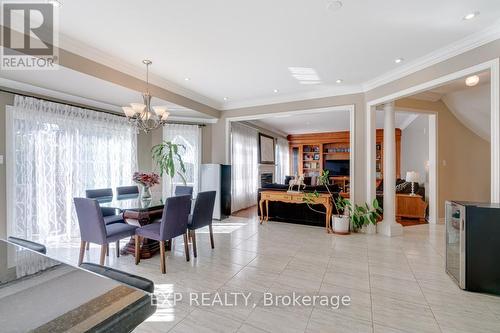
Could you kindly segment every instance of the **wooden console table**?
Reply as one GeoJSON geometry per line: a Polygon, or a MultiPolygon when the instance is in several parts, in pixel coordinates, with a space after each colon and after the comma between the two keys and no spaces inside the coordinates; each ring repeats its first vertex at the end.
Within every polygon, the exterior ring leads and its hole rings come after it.
{"type": "MultiPolygon", "coordinates": [[[[281,202],[298,204],[305,203],[303,200],[303,193],[297,192],[288,192],[267,190],[260,192],[261,196],[259,204],[260,210],[260,225],[264,222],[268,222],[269,218],[269,201],[277,201],[281,202]],[[265,203],[266,207],[266,215],[264,218],[264,213],[263,208],[265,203]]],[[[333,204],[330,195],[325,193],[319,193],[319,196],[316,198],[311,198],[314,200],[314,204],[319,204],[323,205],[326,209],[325,226],[327,233],[332,233],[331,223],[331,219],[333,211],[333,204]]]]}
{"type": "Polygon", "coordinates": [[[427,204],[420,195],[396,194],[396,217],[399,221],[402,218],[415,218],[421,221],[425,221],[427,204]]]}

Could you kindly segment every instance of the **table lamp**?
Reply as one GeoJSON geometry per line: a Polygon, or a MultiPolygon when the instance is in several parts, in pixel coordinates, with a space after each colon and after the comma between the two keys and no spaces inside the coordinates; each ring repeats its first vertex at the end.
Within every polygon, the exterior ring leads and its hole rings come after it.
{"type": "Polygon", "coordinates": [[[414,190],[414,183],[419,181],[419,174],[415,171],[408,171],[406,174],[406,181],[411,183],[411,194],[409,194],[413,196],[415,195],[414,190]]]}

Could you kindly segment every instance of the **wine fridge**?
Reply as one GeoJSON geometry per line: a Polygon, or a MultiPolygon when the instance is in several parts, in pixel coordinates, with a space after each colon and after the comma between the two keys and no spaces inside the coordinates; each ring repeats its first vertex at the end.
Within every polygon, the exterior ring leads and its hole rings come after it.
{"type": "Polygon", "coordinates": [[[472,291],[490,293],[500,295],[500,204],[446,201],[446,271],[461,289],[472,291]]]}

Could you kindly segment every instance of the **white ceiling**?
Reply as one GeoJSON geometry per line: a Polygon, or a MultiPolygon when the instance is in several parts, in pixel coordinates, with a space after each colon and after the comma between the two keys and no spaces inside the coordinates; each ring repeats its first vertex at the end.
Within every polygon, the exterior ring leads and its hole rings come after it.
{"type": "MultiPolygon", "coordinates": [[[[120,106],[125,106],[132,102],[142,102],[142,98],[139,92],[129,89],[123,87],[61,66],[59,70],[43,71],[2,71],[0,74],[0,86],[34,93],[71,102],[123,113],[120,106]]],[[[207,115],[177,105],[154,97],[151,104],[167,106],[173,120],[181,120],[185,117],[192,118],[209,119],[207,115]]]]}
{"type": "Polygon", "coordinates": [[[79,1],[59,0],[63,4],[60,10],[61,47],[109,64],[118,69],[127,68],[138,76],[144,75],[141,60],[147,58],[153,60],[152,81],[217,108],[229,108],[330,95],[352,91],[386,73],[397,70],[428,54],[491,26],[500,16],[500,0],[426,0],[414,1],[388,0],[378,1],[356,0],[344,0],[342,9],[338,11],[327,10],[328,0],[267,0],[241,1],[227,0],[155,1],[93,0],[79,1]],[[471,11],[481,11],[475,20],[465,21],[461,18],[471,11]],[[395,64],[394,59],[400,57],[406,60],[401,64],[395,64]],[[341,77],[343,84],[334,83],[341,77]]]}
{"type": "MultiPolygon", "coordinates": [[[[317,133],[347,131],[350,129],[350,118],[349,111],[345,110],[334,110],[336,111],[321,112],[317,113],[313,112],[305,112],[299,115],[293,115],[289,114],[272,116],[252,121],[253,123],[262,127],[283,135],[294,134],[317,133]]],[[[415,115],[410,113],[396,112],[396,127],[404,129],[415,119],[415,115]]],[[[384,121],[383,112],[376,112],[376,124],[377,128],[383,128],[384,121]]]]}

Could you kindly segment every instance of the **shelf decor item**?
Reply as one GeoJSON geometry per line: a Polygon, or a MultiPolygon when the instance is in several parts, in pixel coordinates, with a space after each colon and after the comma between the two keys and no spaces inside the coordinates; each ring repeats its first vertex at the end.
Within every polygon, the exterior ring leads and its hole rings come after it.
{"type": "Polygon", "coordinates": [[[158,174],[154,173],[149,173],[135,172],[133,175],[133,181],[139,185],[141,186],[141,190],[140,195],[141,199],[146,200],[151,198],[152,197],[150,189],[152,187],[155,185],[160,184],[160,177],[158,174]]]}

